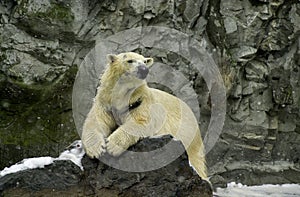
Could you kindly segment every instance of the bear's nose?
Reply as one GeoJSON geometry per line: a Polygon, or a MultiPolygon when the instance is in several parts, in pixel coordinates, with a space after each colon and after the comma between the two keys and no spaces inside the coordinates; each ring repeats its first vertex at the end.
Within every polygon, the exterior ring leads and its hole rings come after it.
{"type": "Polygon", "coordinates": [[[147,76],[149,72],[149,70],[144,64],[140,64],[137,68],[138,68],[137,75],[137,77],[141,79],[145,79],[147,76]]]}

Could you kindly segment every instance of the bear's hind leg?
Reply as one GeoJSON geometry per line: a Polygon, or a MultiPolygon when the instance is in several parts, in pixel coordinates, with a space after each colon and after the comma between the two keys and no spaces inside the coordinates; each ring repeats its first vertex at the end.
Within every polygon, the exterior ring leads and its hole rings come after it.
{"type": "Polygon", "coordinates": [[[184,146],[185,146],[189,161],[190,164],[197,173],[202,179],[206,179],[207,177],[207,172],[206,165],[205,154],[204,145],[201,138],[200,132],[198,129],[195,134],[193,139],[191,140],[190,144],[185,143],[185,141],[183,141],[184,146]]]}

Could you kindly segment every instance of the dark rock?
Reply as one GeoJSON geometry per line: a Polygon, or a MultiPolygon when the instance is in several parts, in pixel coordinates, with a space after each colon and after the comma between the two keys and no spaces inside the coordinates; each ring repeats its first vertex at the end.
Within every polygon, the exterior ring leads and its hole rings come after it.
{"type": "Polygon", "coordinates": [[[82,174],[82,172],[79,167],[74,164],[70,161],[55,161],[54,163],[42,169],[32,169],[12,174],[6,175],[0,178],[0,194],[10,189],[22,188],[32,192],[39,191],[44,189],[65,190],[70,187],[79,184],[82,174]]]}
{"type": "MultiPolygon", "coordinates": [[[[55,161],[54,164],[47,166],[43,169],[34,169],[7,175],[0,178],[0,194],[7,195],[29,194],[34,195],[47,195],[50,189],[52,194],[68,194],[73,195],[79,193],[85,196],[92,195],[96,196],[106,194],[106,195],[121,196],[197,196],[201,196],[205,197],[212,196],[212,189],[210,183],[203,180],[195,173],[189,165],[185,154],[170,164],[162,168],[148,172],[144,172],[138,173],[121,171],[108,166],[97,160],[93,160],[85,156],[82,161],[84,171],[81,171],[79,167],[74,165],[69,161],[55,161]],[[78,188],[74,191],[75,186],[78,188]]],[[[148,150],[148,146],[142,142],[133,147],[134,150],[148,150]]],[[[162,145],[161,140],[152,140],[153,147],[158,147],[162,145]]]]}
{"type": "Polygon", "coordinates": [[[148,172],[138,173],[120,171],[105,165],[99,162],[93,163],[98,166],[95,168],[87,168],[84,166],[92,160],[84,157],[83,163],[85,170],[85,176],[84,180],[90,184],[89,188],[96,194],[104,189],[117,192],[121,196],[162,196],[212,196],[212,191],[209,183],[202,180],[196,175],[194,175],[192,169],[188,165],[186,159],[186,155],[176,160],[169,165],[160,169],[148,172]]]}
{"type": "Polygon", "coordinates": [[[272,99],[272,91],[268,89],[269,90],[266,90],[257,94],[252,95],[250,98],[250,107],[252,110],[261,111],[267,111],[271,110],[273,106],[272,99]]]}
{"type": "Polygon", "coordinates": [[[251,60],[253,61],[249,61],[245,66],[246,78],[247,79],[250,81],[263,82],[268,75],[268,69],[267,65],[266,65],[262,62],[254,60],[251,60]]]}
{"type": "Polygon", "coordinates": [[[234,106],[232,106],[231,111],[231,116],[230,114],[231,118],[232,118],[237,121],[241,121],[248,117],[250,113],[249,108],[249,99],[245,98],[247,99],[244,99],[239,102],[234,106]]]}
{"type": "Polygon", "coordinates": [[[293,31],[293,26],[290,21],[283,19],[275,19],[270,23],[268,31],[268,36],[262,41],[261,45],[261,49],[267,51],[278,51],[283,49],[290,44],[291,40],[293,39],[292,35],[293,31]]]}
{"type": "Polygon", "coordinates": [[[283,108],[284,106],[293,104],[293,88],[289,81],[290,77],[290,72],[287,70],[282,69],[284,68],[280,68],[276,69],[273,69],[271,72],[270,76],[270,80],[272,87],[273,98],[275,103],[281,105],[283,108]]]}

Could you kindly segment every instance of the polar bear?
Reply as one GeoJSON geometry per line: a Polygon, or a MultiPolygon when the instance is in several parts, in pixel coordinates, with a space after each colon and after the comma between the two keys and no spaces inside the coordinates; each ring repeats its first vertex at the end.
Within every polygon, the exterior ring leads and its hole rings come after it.
{"type": "Polygon", "coordinates": [[[119,156],[128,148],[139,140],[146,137],[153,137],[165,135],[170,135],[182,142],[187,152],[190,164],[201,178],[207,179],[206,170],[204,147],[201,137],[199,127],[196,119],[192,111],[187,104],[176,97],[160,90],[148,87],[146,80],[150,67],[153,63],[153,59],[144,57],[136,53],[130,52],[115,55],[111,54],[107,56],[108,61],[108,65],[101,78],[99,87],[91,109],[84,123],[81,139],[87,155],[93,158],[98,158],[106,152],[114,156],[119,156]]]}

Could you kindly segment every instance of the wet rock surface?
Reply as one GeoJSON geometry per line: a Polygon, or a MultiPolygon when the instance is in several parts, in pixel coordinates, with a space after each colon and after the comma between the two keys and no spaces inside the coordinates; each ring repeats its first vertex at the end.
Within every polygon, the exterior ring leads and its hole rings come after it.
{"type": "MultiPolygon", "coordinates": [[[[106,37],[130,28],[142,26],[159,26],[173,28],[185,33],[202,42],[205,49],[212,53],[223,78],[227,93],[227,114],[222,134],[214,147],[207,155],[208,168],[214,184],[219,185],[229,181],[242,182],[249,185],[263,183],[299,182],[300,142],[300,55],[299,37],[300,31],[300,3],[296,0],[285,0],[256,1],[252,0],[184,1],[153,1],[149,0],[137,1],[96,1],[22,0],[18,1],[2,0],[0,4],[0,170],[27,157],[50,155],[55,156],[68,144],[78,138],[72,115],[72,89],[77,70],[84,57],[95,44],[96,39],[106,37]]],[[[204,137],[210,118],[211,106],[209,93],[202,76],[194,70],[189,61],[169,51],[160,50],[153,47],[137,51],[154,57],[156,62],[165,63],[182,72],[198,95],[201,113],[200,126],[204,137]]],[[[160,175],[153,172],[149,181],[160,175]]],[[[119,185],[114,187],[118,194],[120,187],[128,187],[119,185]]],[[[168,32],[162,32],[161,36],[168,36],[168,32]]],[[[183,165],[189,170],[186,160],[183,165]]],[[[100,169],[102,165],[98,164],[95,167],[100,169]]],[[[163,38],[158,36],[154,41],[163,38]]],[[[95,182],[91,187],[96,189],[95,182]]]]}

